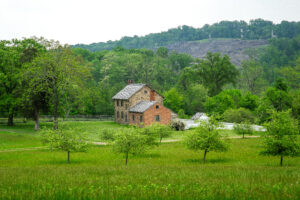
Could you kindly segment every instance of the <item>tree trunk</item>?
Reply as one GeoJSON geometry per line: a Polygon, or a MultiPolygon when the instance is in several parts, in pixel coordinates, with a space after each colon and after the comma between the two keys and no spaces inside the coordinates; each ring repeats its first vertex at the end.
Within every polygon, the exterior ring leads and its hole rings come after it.
{"type": "Polygon", "coordinates": [[[206,152],[206,149],[204,152],[203,161],[205,164],[206,158],[207,150],[206,152]]]}
{"type": "Polygon", "coordinates": [[[68,153],[68,157],[67,162],[69,165],[70,161],[70,151],[66,152],[68,153]]]}
{"type": "Polygon", "coordinates": [[[283,165],[283,156],[281,154],[281,159],[280,164],[281,168],[283,165]]]}
{"type": "Polygon", "coordinates": [[[57,130],[58,128],[58,97],[57,90],[55,87],[54,94],[54,130],[57,130]]]}
{"type": "Polygon", "coordinates": [[[7,125],[9,126],[13,126],[14,125],[13,120],[13,113],[10,113],[8,117],[8,121],[7,125]]]}
{"type": "Polygon", "coordinates": [[[126,159],[125,164],[127,167],[128,157],[128,151],[126,154],[126,159]]]}
{"type": "Polygon", "coordinates": [[[39,110],[38,106],[35,106],[35,117],[34,115],[35,119],[35,129],[36,131],[39,130],[39,110]]]}

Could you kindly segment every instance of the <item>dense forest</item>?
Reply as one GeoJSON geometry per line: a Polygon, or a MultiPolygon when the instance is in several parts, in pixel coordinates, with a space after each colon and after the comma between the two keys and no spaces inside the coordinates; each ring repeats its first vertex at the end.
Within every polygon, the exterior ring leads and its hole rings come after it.
{"type": "Polygon", "coordinates": [[[106,42],[94,43],[89,45],[79,44],[72,46],[76,48],[84,48],[94,52],[102,50],[110,50],[118,46],[130,49],[135,48],[148,48],[152,49],[182,41],[194,41],[212,38],[239,38],[248,40],[265,39],[269,39],[273,37],[284,38],[292,38],[300,34],[300,22],[293,22],[283,21],[279,24],[275,24],[271,21],[260,19],[255,19],[248,23],[244,21],[223,21],[210,25],[206,24],[201,28],[195,28],[185,25],[170,29],[168,31],[159,33],[154,33],[144,36],[124,37],[119,40],[106,42]]]}
{"type": "MultiPolygon", "coordinates": [[[[31,38],[19,40],[0,41],[0,109],[1,117],[8,118],[8,124],[13,125],[13,120],[15,116],[33,118],[37,122],[36,126],[38,130],[38,119],[41,114],[52,115],[55,121],[60,117],[65,117],[78,114],[91,115],[113,115],[114,113],[111,97],[126,85],[129,79],[137,83],[146,83],[165,96],[165,105],[184,118],[192,115],[197,112],[205,112],[223,121],[234,122],[248,121],[261,124],[269,120],[273,110],[290,110],[294,117],[299,119],[300,113],[300,45],[299,22],[283,22],[278,25],[260,20],[254,20],[244,26],[251,30],[255,30],[256,34],[247,36],[244,28],[245,38],[266,38],[272,28],[278,37],[269,39],[269,46],[257,49],[249,49],[247,53],[250,59],[243,62],[239,68],[233,65],[228,56],[209,52],[204,59],[196,59],[187,54],[181,54],[163,47],[158,47],[155,51],[144,48],[136,49],[122,47],[118,45],[111,50],[98,51],[94,52],[83,48],[74,48],[41,38],[31,38]]],[[[222,22],[199,29],[191,29],[197,31],[215,28],[226,22],[222,22]]],[[[241,22],[228,22],[228,24],[245,24],[241,22]]],[[[238,33],[231,35],[227,37],[237,37],[238,33]]],[[[211,32],[212,36],[216,36],[217,32],[211,32]]],[[[191,39],[186,36],[181,38],[191,39]]],[[[233,31],[229,27],[227,31],[233,31]]],[[[174,36],[173,40],[179,40],[174,36]]]]}

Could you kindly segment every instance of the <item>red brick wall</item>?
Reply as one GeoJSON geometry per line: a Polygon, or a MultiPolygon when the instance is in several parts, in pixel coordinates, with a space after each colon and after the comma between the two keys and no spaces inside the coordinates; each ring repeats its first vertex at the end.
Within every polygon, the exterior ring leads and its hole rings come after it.
{"type": "Polygon", "coordinates": [[[153,123],[156,123],[155,118],[156,115],[158,115],[160,116],[160,120],[159,123],[167,125],[171,123],[171,111],[162,105],[158,103],[156,103],[150,108],[144,112],[144,123],[145,125],[149,125],[153,123]],[[159,108],[157,110],[156,107],[158,104],[159,108]]]}
{"type": "MultiPolygon", "coordinates": [[[[142,123],[144,122],[140,122],[140,116],[142,115],[143,117],[143,113],[130,113],[129,116],[129,124],[134,125],[140,125],[142,123]],[[135,120],[133,122],[133,117],[132,119],[133,114],[135,116],[135,120]]],[[[144,120],[144,117],[143,118],[144,120]]]]}

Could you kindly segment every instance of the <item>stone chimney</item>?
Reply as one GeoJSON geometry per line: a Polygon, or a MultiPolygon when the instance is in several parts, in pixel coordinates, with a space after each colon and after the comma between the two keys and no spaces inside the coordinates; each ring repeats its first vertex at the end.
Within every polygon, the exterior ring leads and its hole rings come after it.
{"type": "Polygon", "coordinates": [[[133,80],[128,80],[128,84],[133,84],[133,80]]]}

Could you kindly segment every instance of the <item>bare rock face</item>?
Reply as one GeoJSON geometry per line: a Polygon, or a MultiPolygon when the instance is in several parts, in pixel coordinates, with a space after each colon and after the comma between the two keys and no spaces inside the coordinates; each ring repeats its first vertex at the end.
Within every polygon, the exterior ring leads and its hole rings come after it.
{"type": "Polygon", "coordinates": [[[226,54],[230,57],[232,63],[239,67],[242,61],[250,58],[245,54],[244,50],[251,48],[258,48],[268,44],[266,40],[251,40],[229,39],[208,39],[210,40],[196,41],[177,42],[170,45],[166,46],[170,51],[174,50],[180,53],[186,53],[191,55],[196,58],[204,58],[207,52],[220,53],[223,55],[226,54]]]}

